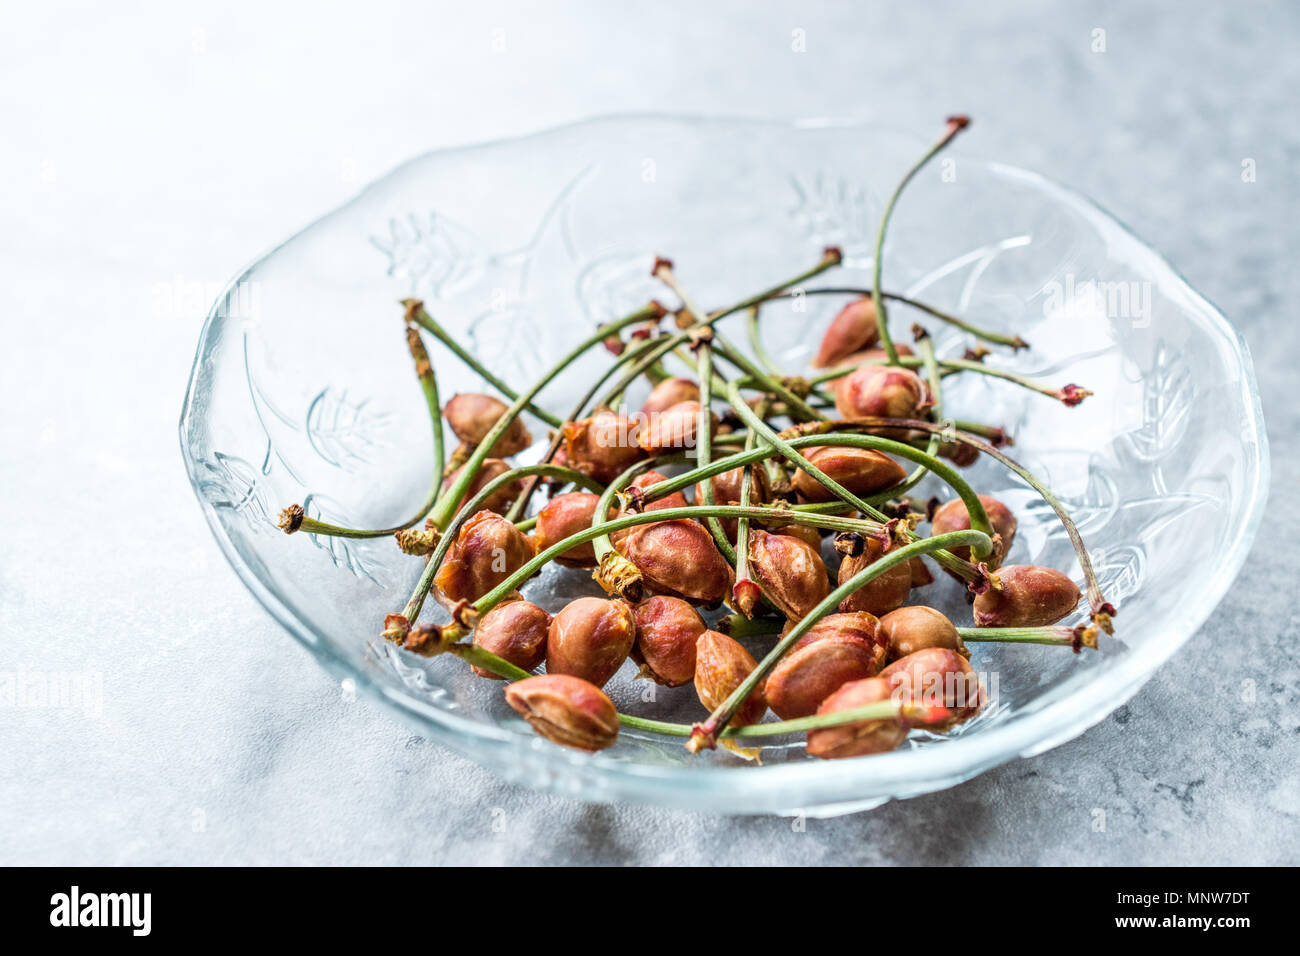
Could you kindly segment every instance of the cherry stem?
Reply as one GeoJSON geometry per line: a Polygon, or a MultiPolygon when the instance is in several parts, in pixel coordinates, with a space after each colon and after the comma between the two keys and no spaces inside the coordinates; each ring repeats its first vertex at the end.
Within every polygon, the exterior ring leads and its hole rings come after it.
{"type": "MultiPolygon", "coordinates": [[[[896,719],[913,720],[924,722],[946,719],[946,709],[929,706],[920,707],[896,700],[888,700],[834,713],[725,729],[719,736],[725,739],[777,737],[864,721],[896,719]]],[[[470,664],[491,672],[511,682],[527,679],[531,674],[472,643],[461,642],[445,644],[436,653],[450,653],[470,664]]],[[[619,712],[618,717],[621,725],[630,729],[674,737],[689,737],[693,729],[692,725],[644,718],[619,712]]]]}
{"type": "Polygon", "coordinates": [[[426,400],[432,426],[434,457],[432,486],[427,498],[413,517],[393,527],[381,529],[355,529],[320,521],[304,515],[301,505],[292,505],[281,512],[280,527],[288,533],[304,531],[309,534],[358,539],[370,539],[384,537],[406,529],[424,518],[434,506],[441,487],[445,456],[443,424],[436,375],[418,330],[408,323],[406,330],[408,348],[414,361],[419,383],[426,400]]]}
{"type": "MultiPolygon", "coordinates": [[[[979,339],[990,343],[1009,347],[1016,351],[1030,348],[1029,343],[1017,335],[1003,335],[975,325],[937,308],[907,296],[882,290],[880,294],[883,299],[915,308],[945,323],[961,329],[979,339]]],[[[804,295],[851,295],[865,297],[874,297],[872,288],[850,287],[832,287],[801,290],[804,295]]],[[[788,298],[792,293],[786,293],[773,298],[788,298]]]]}
{"type": "Polygon", "coordinates": [[[450,644],[446,650],[472,666],[476,666],[512,681],[523,680],[533,675],[472,642],[450,644]]]}
{"type": "Polygon", "coordinates": [[[1086,582],[1092,620],[1108,634],[1113,633],[1111,619],[1116,613],[1115,607],[1105,600],[1089,556],[1077,527],[1062,504],[1046,485],[1030,471],[989,443],[972,435],[945,426],[919,420],[868,417],[796,426],[789,431],[808,437],[810,430],[823,429],[831,431],[847,428],[857,429],[904,428],[931,432],[940,431],[944,439],[966,444],[988,455],[1016,474],[1032,487],[1055,512],[1070,538],[1086,582]]]}
{"type": "Polygon", "coordinates": [[[719,337],[715,347],[719,355],[747,375],[754,384],[763,390],[773,394],[783,401],[791,417],[809,421],[824,420],[825,416],[814,409],[784,384],[762,370],[744,355],[732,347],[723,339],[719,337]]]}
{"type": "Polygon", "coordinates": [[[1056,625],[1040,627],[1001,628],[957,627],[957,632],[965,642],[1021,643],[1069,646],[1077,653],[1084,647],[1097,650],[1097,626],[1077,626],[1056,625]]]}
{"type": "Polygon", "coordinates": [[[898,354],[889,333],[887,310],[881,293],[884,243],[888,224],[896,204],[903,190],[927,163],[950,143],[955,136],[970,123],[966,117],[952,117],[948,121],[944,134],[906,173],[889,198],[883,211],[877,234],[873,264],[872,297],[878,319],[879,335],[890,364],[898,365],[898,354]]]}
{"type": "Polygon", "coordinates": [[[771,376],[783,376],[783,371],[768,353],[762,341],[761,330],[758,320],[760,311],[758,305],[749,309],[747,313],[747,324],[748,336],[751,348],[761,364],[771,376]]]}
{"type": "MultiPolygon", "coordinates": [[[[804,420],[820,420],[824,417],[811,408],[799,397],[781,383],[770,376],[741,353],[728,345],[719,334],[715,348],[719,355],[740,370],[763,384],[764,388],[774,393],[779,397],[804,420]]],[[[685,309],[698,327],[710,327],[722,314],[709,317],[701,312],[676,279],[671,262],[661,259],[656,262],[653,273],[679,297],[685,309]]],[[[701,376],[701,388],[706,384],[701,376]]],[[[710,374],[713,367],[709,364],[710,374]]]]}
{"type": "MultiPolygon", "coordinates": [[[[894,700],[885,700],[853,709],[792,719],[728,728],[716,735],[721,739],[752,738],[762,739],[793,734],[865,721],[897,719],[929,722],[945,719],[949,713],[946,708],[922,707],[894,700]]],[[[620,724],[628,728],[676,737],[690,737],[695,729],[692,725],[661,721],[627,715],[619,713],[620,724]]]]}
{"type": "Polygon", "coordinates": [[[1070,386],[1061,389],[1053,388],[1013,372],[967,359],[945,359],[939,363],[946,369],[975,372],[979,374],[1001,379],[1070,405],[1077,405],[1088,392],[1081,397],[1069,391],[1070,386]]]}
{"type": "MultiPolygon", "coordinates": [[[[742,517],[737,522],[737,557],[735,581],[733,585],[733,602],[747,619],[752,614],[753,606],[752,598],[756,592],[766,604],[770,604],[763,593],[761,585],[750,575],[748,555],[750,535],[750,519],[742,517]]],[[[751,498],[753,464],[748,464],[742,467],[739,504],[743,507],[749,507],[751,498]]],[[[750,428],[746,436],[745,451],[753,450],[758,434],[750,428]]],[[[765,416],[768,402],[764,401],[758,407],[756,413],[761,419],[765,416]]],[[[713,479],[706,479],[706,486],[711,488],[713,479]]]]}
{"type": "MultiPolygon", "coordinates": [[[[1062,388],[1054,388],[1013,372],[968,359],[939,359],[938,364],[945,374],[960,372],[972,372],[1004,380],[1059,401],[1067,405],[1077,405],[1092,392],[1068,385],[1062,388]]],[[[814,386],[846,376],[864,365],[879,365],[890,364],[884,359],[871,359],[851,365],[841,366],[815,376],[811,381],[814,386]]],[[[893,364],[910,368],[921,368],[924,363],[920,356],[902,356],[893,364]]]]}
{"type": "MultiPolygon", "coordinates": [[[[475,356],[470,353],[429,314],[422,301],[413,298],[402,300],[401,304],[407,309],[407,321],[417,324],[431,333],[461,360],[495,389],[508,399],[514,402],[519,397],[517,393],[485,367],[475,356]]],[[[563,424],[559,418],[547,410],[530,402],[526,406],[529,412],[552,427],[558,427],[563,424]]]]}
{"type": "MultiPolygon", "coordinates": [[[[806,472],[840,499],[851,504],[865,515],[887,523],[890,519],[876,508],[832,479],[796,450],[796,446],[784,439],[757,417],[739,395],[738,383],[733,382],[729,389],[729,398],[738,415],[768,443],[777,449],[781,455],[806,472]]],[[[991,537],[992,528],[978,496],[955,470],[933,456],[903,443],[874,436],[862,436],[873,438],[873,443],[865,446],[927,465],[932,472],[956,491],[966,505],[971,519],[971,527],[991,537]]],[[[980,571],[970,563],[948,553],[940,553],[934,558],[969,582],[978,581],[982,576],[980,571]]],[[[987,558],[992,552],[977,548],[973,553],[980,558],[987,558]]],[[[909,530],[906,534],[913,539],[917,537],[909,530]]],[[[837,441],[824,444],[841,444],[837,441]]],[[[794,426],[803,429],[810,426],[794,426]]]]}
{"type": "Polygon", "coordinates": [[[972,530],[951,532],[920,540],[886,552],[835,589],[789,630],[704,723],[694,727],[687,746],[693,753],[704,747],[712,748],[718,736],[725,728],[735,713],[786,652],[824,616],[834,611],[842,601],[883,573],[918,556],[954,547],[968,546],[975,550],[987,553],[992,550],[992,541],[985,532],[972,530]]]}
{"type": "MultiPolygon", "coordinates": [[[[967,506],[973,526],[993,534],[981,501],[960,475],[946,464],[909,445],[872,435],[844,434],[825,434],[828,424],[810,423],[791,429],[800,435],[786,442],[764,425],[762,430],[790,449],[783,452],[780,447],[755,448],[713,461],[708,465],[664,480],[643,490],[643,501],[653,501],[700,481],[734,468],[776,457],[785,457],[794,462],[806,461],[796,449],[823,446],[844,446],[882,451],[919,462],[929,462],[936,475],[950,485],[967,506]]],[[[890,517],[845,490],[844,501],[795,506],[790,511],[811,513],[855,508],[879,522],[877,529],[887,528],[890,517]]],[[[616,494],[637,474],[649,468],[654,462],[638,462],[617,478],[605,490],[606,499],[593,518],[593,527],[599,527],[616,494]]],[[[936,560],[968,582],[979,582],[984,576],[978,567],[945,551],[934,555],[936,560]]],[[[598,559],[614,550],[607,535],[596,540],[594,545],[598,559]]],[[[821,474],[830,485],[840,486],[809,463],[813,473],[821,474]]],[[[917,536],[909,532],[907,537],[914,540],[917,536]]]]}
{"type": "MultiPolygon", "coordinates": [[[[642,355],[655,344],[654,338],[647,338],[626,349],[595,381],[575,406],[568,421],[579,420],[601,386],[616,370],[642,355]]],[[[528,479],[523,491],[511,506],[507,515],[510,520],[517,520],[525,513],[533,495],[540,483],[541,477],[537,476],[528,479]]],[[[548,463],[552,461],[564,442],[563,428],[555,430],[541,463],[548,463]]]]}
{"type": "Polygon", "coordinates": [[[602,490],[601,486],[588,477],[575,470],[549,463],[519,467],[506,472],[491,480],[458,511],[441,536],[422,573],[402,614],[411,625],[417,620],[437,572],[464,522],[478,512],[483,504],[502,488],[525,476],[545,476],[557,478],[597,492],[602,490]]]}
{"type": "Polygon", "coordinates": [[[953,426],[957,429],[989,440],[994,443],[995,447],[1002,445],[1011,445],[1015,442],[1002,427],[988,425],[981,423],[957,419],[952,421],[953,426]]]}
{"type": "MultiPolygon", "coordinates": [[[[936,420],[943,421],[942,385],[940,371],[936,360],[933,342],[928,333],[918,325],[913,327],[915,341],[926,372],[931,402],[929,415],[936,420]]],[[[877,496],[873,496],[873,500],[887,500],[903,495],[925,478],[930,470],[926,464],[920,464],[901,483],[877,496]]],[[[927,455],[936,457],[942,440],[938,433],[932,433],[927,443],[926,450],[927,455]]]]}
{"type": "Polygon", "coordinates": [[[821,259],[818,264],[794,277],[764,291],[746,298],[724,310],[709,315],[707,321],[711,325],[719,319],[750,308],[782,295],[787,290],[804,282],[840,264],[842,260],[842,252],[836,247],[827,247],[824,251],[821,259]]]}
{"type": "MultiPolygon", "coordinates": [[[[697,420],[696,450],[698,465],[702,467],[709,465],[712,455],[712,398],[713,370],[712,362],[713,346],[712,328],[708,334],[701,334],[697,341],[697,373],[699,385],[699,410],[697,420]]],[[[709,517],[705,521],[719,550],[732,567],[737,565],[738,555],[728,540],[721,523],[716,517],[709,517]]],[[[707,479],[701,485],[704,506],[715,506],[716,502],[712,479],[707,479]]]]}
{"type": "Polygon", "coordinates": [[[478,445],[458,474],[450,489],[440,497],[430,517],[437,527],[445,528],[496,442],[538,393],[589,349],[629,325],[662,317],[664,310],[656,301],[622,318],[602,326],[574,347],[526,392],[516,398],[510,407],[500,417],[478,445]]]}
{"type": "MultiPolygon", "coordinates": [[[[776,286],[745,299],[724,310],[706,316],[703,322],[689,328],[661,338],[649,352],[606,395],[599,404],[608,406],[642,373],[657,362],[666,354],[689,340],[700,327],[711,327],[719,320],[767,300],[794,286],[839,264],[842,258],[838,249],[828,248],[817,265],[776,286]]],[[[665,260],[658,260],[655,265],[654,273],[658,275],[665,260]]],[[[667,270],[671,275],[671,263],[667,270]]]]}
{"type": "MultiPolygon", "coordinates": [[[[835,531],[845,531],[868,535],[879,534],[884,527],[875,521],[855,519],[770,506],[715,505],[711,506],[689,505],[633,514],[597,523],[603,506],[598,503],[592,525],[539,552],[507,579],[472,605],[474,612],[480,616],[492,608],[555,557],[578,545],[590,542],[614,532],[645,524],[682,519],[697,519],[703,517],[734,518],[747,517],[761,521],[785,524],[799,524],[835,531]]],[[[611,500],[601,498],[607,512],[611,500]]],[[[608,487],[605,494],[612,496],[608,487]]]]}

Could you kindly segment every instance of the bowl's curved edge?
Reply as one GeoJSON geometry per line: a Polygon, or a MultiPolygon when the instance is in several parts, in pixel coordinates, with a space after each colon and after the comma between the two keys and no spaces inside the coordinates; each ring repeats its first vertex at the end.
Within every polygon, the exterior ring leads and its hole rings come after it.
{"type": "MultiPolygon", "coordinates": [[[[1268,441],[1249,346],[1220,310],[1193,288],[1176,268],[1132,231],[1126,223],[1083,194],[1030,170],[982,159],[990,168],[1025,179],[1057,194],[1089,216],[1117,226],[1140,253],[1175,279],[1203,321],[1239,359],[1243,407],[1249,411],[1257,449],[1240,533],[1220,562],[1227,571],[1203,601],[1170,622],[1167,629],[1182,634],[1176,639],[1132,655],[1118,667],[1128,678],[1117,694],[1113,683],[1106,686],[1085,686],[1038,712],[1035,728],[1007,724],[944,746],[945,771],[909,781],[896,796],[906,798],[956,785],[1011,759],[1043,753],[1080,735],[1128,700],[1206,621],[1242,568],[1261,522],[1267,497],[1270,465],[1268,441]],[[1054,732],[1031,742],[1025,731],[1037,728],[1055,718],[1054,732]]],[[[182,457],[204,517],[225,558],[248,589],[267,611],[337,679],[351,679],[417,728],[471,760],[482,757],[458,735],[468,733],[505,742],[510,733],[431,706],[376,681],[331,650],[255,577],[240,557],[215,512],[198,491],[196,462],[191,458],[187,438],[204,344],[225,300],[259,263],[315,226],[363,200],[372,189],[398,173],[431,157],[558,134],[601,122],[647,120],[682,122],[712,121],[801,128],[872,127],[915,138],[905,132],[859,120],[824,119],[789,121],[647,113],[593,117],[515,137],[427,152],[397,166],[359,191],[352,199],[325,213],[251,261],[226,284],[204,320],[178,426],[182,457]]],[[[701,809],[700,785],[706,779],[735,778],[736,770],[703,767],[686,773],[626,765],[595,755],[577,754],[538,741],[538,756],[546,764],[571,771],[586,768],[591,778],[601,778],[595,794],[573,793],[571,787],[558,788],[552,774],[533,784],[581,798],[649,803],[641,786],[652,777],[658,785],[653,804],[692,809],[701,809]]],[[[798,800],[773,806],[772,794],[792,789],[806,774],[806,764],[791,764],[743,774],[747,785],[728,794],[727,813],[804,813],[798,800]]],[[[885,803],[889,797],[822,797],[820,815],[853,812],[885,803]]],[[[857,760],[818,765],[819,780],[824,783],[849,782],[858,777],[857,760]]],[[[929,763],[936,750],[911,753],[914,763],[929,763]]]]}

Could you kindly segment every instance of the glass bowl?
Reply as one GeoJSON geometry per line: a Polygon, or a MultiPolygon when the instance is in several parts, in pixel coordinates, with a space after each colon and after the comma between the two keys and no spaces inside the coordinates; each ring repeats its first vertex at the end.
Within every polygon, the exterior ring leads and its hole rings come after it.
{"type": "MultiPolygon", "coordinates": [[[[249,589],[327,669],[379,698],[431,737],[517,782],[591,800],[624,800],[726,812],[843,813],[949,786],[1017,756],[1038,754],[1078,735],[1127,700],[1199,627],[1233,581],[1249,549],[1267,495],[1268,449],[1247,346],[1218,311],[1124,226],[1074,192],[1024,170],[967,156],[968,134],[916,179],[897,208],[886,252],[885,287],[1030,340],[1032,349],[988,360],[1058,385],[1076,381],[1097,393],[1075,409],[981,375],[951,378],[944,397],[950,415],[1004,425],[1016,440],[1012,454],[1049,481],[1077,520],[1119,617],[1097,654],[1044,646],[974,645],[973,663],[992,693],[992,705],[947,738],[916,731],[896,753],[830,762],[807,759],[800,740],[766,750],[759,766],[724,751],[691,757],[679,741],[626,730],[615,748],[590,756],[536,737],[503,701],[502,683],[476,678],[455,658],[425,660],[392,649],[377,638],[385,614],[401,608],[422,566],[385,539],[362,541],[284,535],[274,526],[278,508],[301,501],[310,514],[356,527],[385,527],[407,516],[426,494],[432,452],[426,414],[403,338],[401,298],[414,295],[507,382],[528,383],[596,325],[666,293],[648,274],[656,253],[674,258],[680,280],[708,308],[725,305],[810,267],[829,243],[843,248],[845,267],[808,285],[869,285],[872,242],[883,198],[927,142],[870,125],[627,116],[597,119],[513,140],[431,153],[402,166],[253,263],[218,297],[203,329],[180,424],[183,457],[201,507],[223,551],[249,589]]],[[[966,471],[975,488],[1003,499],[1020,517],[1011,562],[1048,564],[1080,575],[1064,532],[1031,489],[988,461],[966,471]]],[[[762,320],[767,349],[793,373],[803,369],[842,297],[804,296],[768,305],[762,320]]],[[[688,722],[704,716],[691,687],[665,689],[635,680],[629,663],[606,689],[621,710],[688,722]]],[[[529,597],[553,610],[573,595],[600,593],[585,571],[551,569],[529,586],[529,597]]],[[[564,415],[608,355],[598,348],[542,394],[542,404],[564,415]]],[[[489,389],[438,343],[430,343],[443,395],[489,389]]],[[[926,322],[942,354],[960,354],[970,338],[900,304],[891,310],[896,338],[914,321],[926,322]]],[[[957,585],[941,575],[918,599],[970,620],[957,585]]]]}

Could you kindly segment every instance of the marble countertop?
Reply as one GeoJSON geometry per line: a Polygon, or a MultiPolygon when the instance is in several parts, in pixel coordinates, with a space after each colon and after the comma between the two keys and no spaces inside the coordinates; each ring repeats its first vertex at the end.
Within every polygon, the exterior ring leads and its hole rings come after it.
{"type": "Polygon", "coordinates": [[[1300,146],[1293,92],[1300,84],[1300,9],[1292,4],[1032,4],[691,3],[401,6],[377,1],[349,18],[304,5],[148,4],[135,13],[28,4],[8,13],[0,44],[0,286],[3,290],[0,443],[0,672],[82,678],[102,707],[0,706],[7,772],[0,776],[0,863],[642,863],[646,864],[1037,863],[1300,863],[1300,614],[1288,603],[1300,572],[1300,519],[1279,500],[1300,478],[1300,408],[1294,390],[1300,328],[1284,311],[1300,293],[1298,229],[1300,146]],[[373,702],[346,694],[267,616],[223,561],[204,524],[182,470],[175,426],[201,320],[218,286],[252,257],[408,157],[430,148],[523,132],[594,114],[630,109],[780,117],[848,115],[924,131],[955,110],[976,117],[970,150],[1040,170],[1095,197],[1167,256],[1242,329],[1254,352],[1272,444],[1274,502],[1246,570],[1208,623],[1132,702],[1077,740],[948,790],[838,820],[739,818],[574,802],[516,788],[416,735],[373,702]],[[1249,720],[1238,703],[1248,681],[1258,692],[1249,720]],[[1255,182],[1242,182],[1242,161],[1254,160],[1255,182]]]}

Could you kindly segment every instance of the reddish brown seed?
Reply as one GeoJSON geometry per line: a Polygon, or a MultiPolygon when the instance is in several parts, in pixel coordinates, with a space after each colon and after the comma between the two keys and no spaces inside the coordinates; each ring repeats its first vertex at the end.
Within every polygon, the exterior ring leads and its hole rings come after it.
{"type": "Polygon", "coordinates": [[[769,706],[781,719],[793,719],[814,714],[822,702],[845,683],[876,675],[883,663],[883,650],[878,644],[845,634],[837,634],[822,638],[790,652],[778,662],[767,678],[765,693],[769,706]]]}
{"type": "Polygon", "coordinates": [[[534,556],[530,542],[512,523],[491,511],[483,510],[475,514],[463,524],[436,574],[435,585],[450,602],[475,601],[503,582],[534,556]]]}
{"type": "MultiPolygon", "coordinates": [[[[911,370],[895,366],[865,365],[841,379],[835,390],[836,407],[842,418],[877,417],[916,418],[927,402],[927,389],[921,379],[911,370]]],[[[885,429],[880,434],[900,432],[907,433],[899,429],[885,429]]]]}
{"type": "MultiPolygon", "coordinates": [[[[842,600],[839,606],[840,611],[867,611],[879,617],[901,606],[909,596],[912,585],[912,569],[909,562],[903,562],[885,571],[842,600]]],[[[881,543],[876,538],[866,538],[862,552],[856,557],[846,556],[841,563],[838,573],[838,584],[842,585],[884,556],[885,552],[881,543]]]]}
{"type": "Polygon", "coordinates": [[[790,524],[771,529],[773,534],[794,537],[806,543],[820,555],[822,542],[821,535],[817,528],[806,525],[790,524]]]}
{"type": "Polygon", "coordinates": [[[636,633],[632,610],[624,601],[591,597],[573,600],[552,619],[547,639],[546,664],[548,673],[573,675],[601,687],[616,673],[632,649],[636,633]]]}
{"type": "MultiPolygon", "coordinates": [[[[535,544],[538,552],[590,527],[599,501],[599,496],[588,492],[571,492],[558,495],[551,499],[538,515],[535,534],[535,544]]],[[[571,548],[564,552],[556,559],[559,563],[573,567],[594,567],[596,563],[593,545],[589,542],[571,548]]]]}
{"type": "Polygon", "coordinates": [[[829,575],[818,550],[799,538],[768,533],[760,529],[752,529],[749,538],[748,561],[751,574],[771,601],[790,619],[799,620],[805,616],[830,593],[829,575]]]}
{"type": "MultiPolygon", "coordinates": [[[[682,401],[650,417],[638,431],[637,441],[643,451],[653,456],[671,451],[696,447],[698,439],[698,426],[701,407],[698,401],[682,401]]],[[[717,414],[709,412],[711,433],[718,426],[717,414]]]]}
{"type": "Polygon", "coordinates": [[[1001,589],[989,588],[976,597],[973,608],[976,627],[1031,627],[1055,624],[1074,610],[1081,596],[1080,590],[1068,576],[1052,568],[1027,565],[1008,565],[996,571],[1001,583],[1001,589]]]}
{"type": "MultiPolygon", "coordinates": [[[[852,612],[850,613],[833,613],[825,616],[815,623],[792,647],[788,654],[798,650],[816,641],[833,636],[843,636],[852,637],[865,642],[878,645],[882,667],[884,662],[885,648],[884,640],[879,631],[879,620],[872,614],[865,612],[852,612]]],[[[795,625],[788,624],[783,634],[795,625]]]]}
{"type": "MultiPolygon", "coordinates": [[[[694,682],[700,702],[711,712],[723,703],[758,665],[749,652],[734,639],[708,629],[697,640],[694,682]]],[[[765,714],[767,706],[761,682],[732,717],[730,726],[743,726],[757,723],[765,714]]]]}
{"type": "MultiPolygon", "coordinates": [[[[442,414],[456,436],[469,447],[477,446],[508,410],[508,406],[492,396],[475,393],[463,393],[455,395],[444,407],[442,414]]],[[[494,445],[489,454],[497,458],[505,458],[524,450],[530,445],[532,440],[521,418],[516,417],[494,445]]]]}
{"type": "Polygon", "coordinates": [[[901,701],[917,705],[940,705],[951,710],[951,718],[939,724],[931,725],[930,729],[939,731],[966,720],[975,715],[983,704],[983,691],[977,675],[965,658],[953,650],[941,647],[930,647],[915,652],[892,662],[879,675],[889,682],[901,701]]]}
{"type": "Polygon", "coordinates": [[[648,417],[660,413],[681,402],[697,402],[701,394],[698,385],[693,381],[686,378],[677,377],[665,379],[655,386],[641,409],[641,414],[648,417]]]}
{"type": "MultiPolygon", "coordinates": [[[[714,497],[714,503],[720,505],[739,505],[741,501],[741,482],[744,468],[735,468],[712,477],[710,481],[714,497]]],[[[752,472],[749,501],[752,506],[770,501],[770,488],[766,471],[761,468],[754,468],[752,472]]],[[[737,534],[737,520],[733,518],[719,519],[727,537],[734,542],[737,534]]],[[[694,487],[694,500],[697,505],[705,505],[704,482],[700,481],[694,487]]]]}
{"type": "MultiPolygon", "coordinates": [[[[652,501],[643,501],[639,510],[644,513],[671,508],[684,508],[690,506],[683,492],[677,491],[652,501]]],[[[668,479],[662,474],[653,470],[642,473],[630,482],[626,489],[628,493],[634,495],[668,479]]],[[[611,542],[621,554],[623,550],[622,543],[631,532],[640,526],[611,533],[611,542]]],[[[626,517],[630,512],[619,510],[617,517],[626,517]]]]}
{"type": "MultiPolygon", "coordinates": [[[[1003,503],[990,496],[980,494],[978,498],[984,507],[994,532],[1002,539],[1000,549],[987,563],[995,569],[1002,558],[1010,551],[1018,524],[1016,517],[1003,503]]],[[[945,503],[936,510],[931,518],[932,536],[970,529],[970,520],[968,510],[962,499],[956,498],[945,503]]],[[[953,555],[970,561],[970,547],[962,546],[949,549],[953,555]]]]}
{"type": "MultiPolygon", "coordinates": [[[[904,722],[898,716],[813,730],[807,734],[806,750],[809,755],[824,759],[837,759],[892,751],[902,744],[908,732],[904,722]]],[[[852,710],[891,699],[894,690],[887,681],[878,676],[845,683],[822,702],[817,711],[819,715],[852,710]]]]}
{"type": "MultiPolygon", "coordinates": [[[[649,512],[671,508],[689,507],[689,503],[682,491],[676,491],[652,501],[644,501],[640,508],[641,512],[649,512]]],[[[639,475],[629,483],[627,491],[637,490],[644,491],[657,484],[668,480],[667,476],[652,470],[639,475]]]]}
{"type": "Polygon", "coordinates": [[[619,545],[621,553],[635,564],[642,574],[644,585],[653,593],[673,595],[698,603],[713,605],[720,603],[731,588],[732,569],[717,548],[709,531],[697,522],[686,519],[676,519],[635,527],[619,545]]]}
{"type": "Polygon", "coordinates": [[[912,583],[913,589],[926,586],[933,583],[935,579],[927,564],[921,557],[916,557],[909,560],[909,567],[911,571],[912,583]]]}
{"type": "Polygon", "coordinates": [[[858,351],[870,348],[878,339],[878,323],[876,310],[873,300],[869,297],[856,300],[844,306],[832,321],[823,338],[813,366],[817,368],[827,368],[839,364],[858,351]]]}
{"type": "MultiPolygon", "coordinates": [[[[869,496],[897,484],[906,477],[906,472],[898,462],[884,454],[870,449],[830,446],[820,446],[810,450],[805,449],[803,454],[811,463],[849,491],[860,496],[869,496]]],[[[797,469],[793,477],[793,484],[802,499],[809,502],[833,501],[834,495],[803,469],[797,469]]]]}
{"type": "Polygon", "coordinates": [[[897,609],[880,618],[880,632],[886,643],[888,660],[892,662],[924,649],[935,647],[952,650],[968,658],[969,654],[956,628],[948,618],[933,608],[917,605],[897,609]]]}
{"type": "Polygon", "coordinates": [[[619,729],[619,719],[613,703],[599,688],[580,678],[559,674],[546,674],[515,682],[506,688],[506,701],[524,717],[537,733],[554,743],[589,751],[597,751],[613,745],[616,741],[619,729]]]}
{"type": "Polygon", "coordinates": [[[661,685],[678,686],[693,680],[696,664],[696,643],[708,627],[697,611],[687,602],[671,596],[656,596],[643,601],[634,608],[636,639],[632,655],[642,666],[642,673],[661,685]]]}
{"type": "Polygon", "coordinates": [[[562,430],[565,442],[566,464],[606,485],[629,467],[645,456],[637,441],[638,423],[603,407],[589,417],[580,421],[566,423],[562,430]]]}
{"type": "MultiPolygon", "coordinates": [[[[837,363],[837,367],[855,367],[867,364],[885,364],[888,360],[887,352],[880,348],[873,348],[856,352],[837,363]]],[[[910,347],[904,344],[896,344],[896,351],[899,356],[913,356],[914,352],[910,347]]],[[[832,392],[838,388],[838,379],[831,384],[832,392]]]]}
{"type": "Polygon", "coordinates": [[[942,442],[938,449],[939,456],[949,460],[959,467],[969,467],[979,460],[980,452],[977,448],[963,442],[942,442]]]}
{"type": "MultiPolygon", "coordinates": [[[[714,476],[710,480],[716,504],[738,504],[741,499],[741,488],[743,468],[735,468],[714,476]]],[[[750,502],[754,504],[761,504],[770,500],[770,487],[766,471],[761,468],[751,469],[750,502]]],[[[694,490],[696,504],[704,504],[704,482],[696,482],[694,490]]]]}
{"type": "MultiPolygon", "coordinates": [[[[474,632],[473,643],[523,670],[530,671],[539,666],[545,658],[547,637],[552,618],[545,610],[525,600],[515,600],[498,605],[482,617],[474,632]]],[[[502,679],[490,671],[473,665],[471,670],[480,677],[502,679]]]]}
{"type": "MultiPolygon", "coordinates": [[[[487,458],[475,476],[461,501],[462,505],[472,499],[490,482],[512,469],[510,464],[498,458],[487,458]]],[[[516,479],[499,488],[487,499],[482,503],[481,508],[503,515],[507,512],[515,499],[522,493],[524,486],[524,479],[516,479]]],[[[461,473],[461,469],[456,469],[443,483],[443,490],[449,489],[461,473]]]]}

